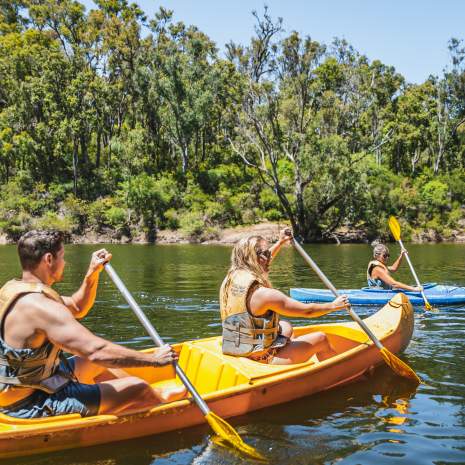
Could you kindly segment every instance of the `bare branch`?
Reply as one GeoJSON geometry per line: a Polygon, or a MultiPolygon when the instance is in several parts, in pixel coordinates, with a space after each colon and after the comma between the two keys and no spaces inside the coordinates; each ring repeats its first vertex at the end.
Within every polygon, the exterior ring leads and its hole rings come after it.
{"type": "Polygon", "coordinates": [[[241,150],[239,150],[233,142],[231,138],[228,138],[228,140],[234,152],[239,155],[246,165],[257,169],[261,171],[262,171],[262,168],[255,164],[249,161],[246,156],[245,156],[241,150]]]}

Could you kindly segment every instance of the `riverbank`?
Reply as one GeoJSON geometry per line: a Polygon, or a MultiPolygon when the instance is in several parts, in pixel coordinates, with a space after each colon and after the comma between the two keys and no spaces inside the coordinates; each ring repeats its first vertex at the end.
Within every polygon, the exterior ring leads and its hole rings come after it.
{"type": "MultiPolygon", "coordinates": [[[[208,230],[203,234],[195,236],[190,236],[182,230],[158,230],[155,239],[156,244],[180,244],[197,243],[206,245],[215,244],[232,245],[244,237],[255,234],[260,235],[271,242],[277,241],[280,231],[286,223],[270,222],[263,222],[253,225],[239,226],[231,228],[208,230]]],[[[98,232],[91,230],[79,235],[71,234],[68,238],[69,243],[78,244],[119,243],[147,244],[151,242],[144,233],[130,235],[109,229],[98,232]]],[[[447,236],[440,234],[436,230],[428,229],[412,232],[408,242],[415,243],[465,243],[465,219],[460,222],[461,229],[449,231],[447,236]]],[[[345,227],[341,227],[329,236],[318,241],[322,243],[371,243],[375,241],[388,241],[392,238],[381,235],[377,236],[369,235],[365,230],[345,227]]],[[[0,246],[16,242],[4,234],[0,234],[0,246]]]]}

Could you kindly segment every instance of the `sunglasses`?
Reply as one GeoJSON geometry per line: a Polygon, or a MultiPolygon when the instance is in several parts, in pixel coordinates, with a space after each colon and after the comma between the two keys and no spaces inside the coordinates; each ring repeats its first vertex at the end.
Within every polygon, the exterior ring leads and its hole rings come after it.
{"type": "Polygon", "coordinates": [[[385,253],[383,254],[384,258],[389,258],[390,256],[390,255],[388,252],[387,254],[385,253]]]}
{"type": "Polygon", "coordinates": [[[271,256],[272,255],[270,250],[268,249],[264,250],[257,251],[257,255],[260,256],[264,257],[265,259],[270,260],[271,256]]]}

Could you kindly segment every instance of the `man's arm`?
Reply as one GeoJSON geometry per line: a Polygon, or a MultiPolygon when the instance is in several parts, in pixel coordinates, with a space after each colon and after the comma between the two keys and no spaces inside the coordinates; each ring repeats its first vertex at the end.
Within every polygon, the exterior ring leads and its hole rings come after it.
{"type": "Polygon", "coordinates": [[[99,365],[109,368],[123,368],[167,365],[177,360],[178,356],[169,345],[155,350],[154,354],[142,353],[113,343],[95,335],[77,321],[70,311],[64,306],[40,294],[35,300],[32,308],[34,321],[32,323],[37,329],[46,334],[47,338],[66,351],[84,358],[99,365]]]}
{"type": "Polygon", "coordinates": [[[92,307],[95,301],[100,274],[103,269],[103,265],[109,261],[112,256],[106,249],[100,249],[92,254],[92,256],[89,268],[79,289],[70,297],[62,297],[67,308],[71,311],[75,318],[80,319],[87,315],[87,314],[92,307]]]}
{"type": "Polygon", "coordinates": [[[333,311],[345,308],[348,304],[348,300],[347,296],[340,296],[332,302],[319,304],[313,303],[303,303],[295,300],[287,296],[278,290],[264,287],[258,287],[252,294],[249,300],[249,308],[253,315],[258,316],[264,315],[268,310],[272,310],[281,315],[289,317],[296,317],[311,318],[321,316],[333,311]]]}

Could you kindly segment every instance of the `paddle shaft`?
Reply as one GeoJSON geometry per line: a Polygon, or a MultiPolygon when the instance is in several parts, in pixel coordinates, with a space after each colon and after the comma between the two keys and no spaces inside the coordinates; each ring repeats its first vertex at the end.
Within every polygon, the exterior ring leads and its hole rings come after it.
{"type": "MultiPolygon", "coordinates": [[[[412,274],[418,287],[421,287],[421,285],[418,277],[416,273],[409,257],[408,253],[406,253],[405,256],[406,258],[412,274]]],[[[406,250],[401,239],[399,237],[398,241],[401,248],[401,250],[406,250]]],[[[422,289],[421,294],[426,304],[428,302],[423,290],[422,289]]]]}
{"type": "MultiPolygon", "coordinates": [[[[312,259],[305,251],[301,245],[293,238],[293,243],[295,247],[302,257],[316,273],[328,289],[330,289],[336,298],[339,296],[338,292],[334,286],[320,269],[316,263],[312,259]]],[[[377,348],[381,350],[383,346],[370,329],[359,316],[355,313],[350,305],[347,308],[347,310],[352,319],[357,322],[360,326],[370,338],[377,348]]]]}
{"type": "MultiPolygon", "coordinates": [[[[156,345],[161,347],[164,343],[160,336],[130,293],[111,265],[108,263],[104,265],[106,271],[129,305],[156,345]]],[[[210,409],[201,397],[178,364],[177,361],[173,363],[176,373],[189,391],[202,412],[205,416],[210,413],[210,409]]]]}

